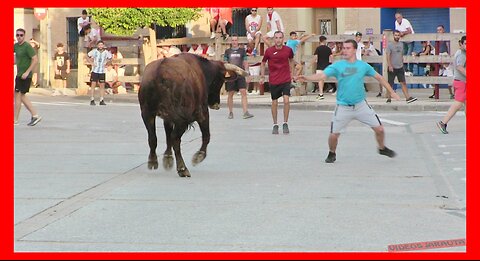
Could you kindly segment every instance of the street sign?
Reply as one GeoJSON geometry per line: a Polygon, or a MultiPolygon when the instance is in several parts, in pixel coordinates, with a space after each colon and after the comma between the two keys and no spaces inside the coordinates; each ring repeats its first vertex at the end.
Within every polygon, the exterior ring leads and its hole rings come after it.
{"type": "Polygon", "coordinates": [[[39,20],[43,20],[46,17],[48,9],[46,8],[34,8],[34,13],[35,17],[39,20]]]}

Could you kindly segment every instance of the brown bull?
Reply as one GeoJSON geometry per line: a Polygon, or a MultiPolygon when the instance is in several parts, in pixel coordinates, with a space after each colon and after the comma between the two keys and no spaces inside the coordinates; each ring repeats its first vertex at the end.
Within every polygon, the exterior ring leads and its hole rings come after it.
{"type": "Polygon", "coordinates": [[[146,66],[138,95],[142,117],[148,133],[148,140],[150,151],[148,158],[148,169],[158,169],[158,161],[156,153],[157,142],[156,129],[156,116],[163,118],[167,146],[163,158],[163,167],[170,170],[173,166],[172,146],[175,153],[177,172],[180,177],[190,177],[190,174],[184,162],[180,149],[181,138],[185,131],[196,121],[200,128],[202,135],[202,144],[200,150],[195,153],[192,159],[193,166],[202,162],[206,156],[206,151],[210,138],[208,107],[219,110],[220,96],[220,90],[225,80],[236,78],[238,74],[245,75],[245,72],[236,66],[217,61],[208,60],[200,56],[183,53],[173,57],[152,62],[146,66]],[[224,76],[228,73],[229,77],[224,76]]]}

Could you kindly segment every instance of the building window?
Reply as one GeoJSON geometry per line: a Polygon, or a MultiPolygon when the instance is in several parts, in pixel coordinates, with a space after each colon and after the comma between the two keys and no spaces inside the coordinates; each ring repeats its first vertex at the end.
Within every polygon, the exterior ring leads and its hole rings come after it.
{"type": "Polygon", "coordinates": [[[320,35],[330,35],[332,31],[332,24],[330,19],[321,19],[320,22],[320,35]]]}
{"type": "Polygon", "coordinates": [[[234,34],[234,33],[240,36],[246,36],[245,19],[250,13],[250,9],[248,8],[234,8],[232,11],[232,16],[233,24],[230,30],[230,34],[234,34]]]}

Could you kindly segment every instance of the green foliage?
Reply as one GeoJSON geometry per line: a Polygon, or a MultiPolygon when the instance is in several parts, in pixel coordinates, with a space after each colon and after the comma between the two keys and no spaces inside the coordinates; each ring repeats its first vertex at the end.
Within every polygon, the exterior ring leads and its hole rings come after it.
{"type": "Polygon", "coordinates": [[[103,28],[106,33],[122,36],[131,36],[138,28],[150,27],[154,24],[162,26],[168,26],[175,27],[180,25],[184,25],[189,22],[197,20],[201,16],[200,12],[202,8],[89,8],[88,12],[96,23],[103,28]]]}

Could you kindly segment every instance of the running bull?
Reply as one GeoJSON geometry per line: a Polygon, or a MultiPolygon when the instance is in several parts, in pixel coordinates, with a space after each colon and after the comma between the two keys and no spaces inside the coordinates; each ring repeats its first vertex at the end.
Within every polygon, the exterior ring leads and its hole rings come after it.
{"type": "Polygon", "coordinates": [[[148,140],[150,151],[148,158],[148,169],[158,169],[158,161],[156,153],[157,142],[156,129],[156,116],[162,117],[166,136],[166,149],[163,156],[163,167],[168,170],[173,167],[172,146],[175,153],[177,172],[180,177],[190,177],[190,173],[185,164],[181,152],[181,138],[185,131],[196,121],[200,128],[202,135],[202,144],[200,150],[195,153],[192,159],[193,166],[205,160],[207,146],[210,140],[209,117],[208,106],[212,109],[219,109],[220,97],[220,89],[225,81],[236,79],[238,75],[246,75],[245,71],[234,65],[206,59],[193,54],[183,53],[173,57],[155,61],[148,64],[145,68],[138,95],[142,118],[148,133],[148,140]]]}

